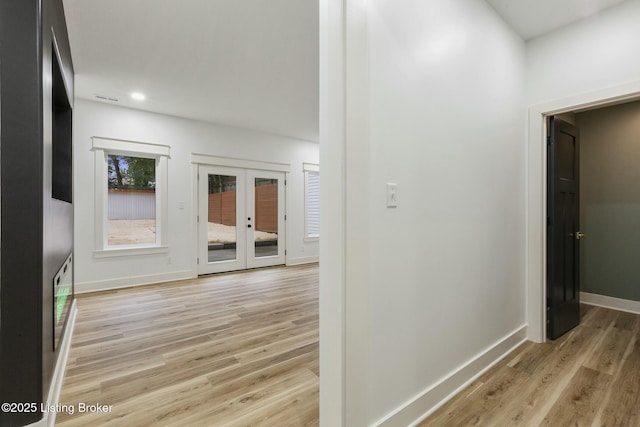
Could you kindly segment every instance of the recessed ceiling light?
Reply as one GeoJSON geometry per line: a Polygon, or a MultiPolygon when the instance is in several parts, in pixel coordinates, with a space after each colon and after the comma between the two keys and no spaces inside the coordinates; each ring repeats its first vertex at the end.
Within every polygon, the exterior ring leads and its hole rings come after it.
{"type": "Polygon", "coordinates": [[[139,92],[133,92],[135,93],[131,93],[131,98],[138,101],[144,101],[146,98],[147,97],[143,94],[139,92]]]}

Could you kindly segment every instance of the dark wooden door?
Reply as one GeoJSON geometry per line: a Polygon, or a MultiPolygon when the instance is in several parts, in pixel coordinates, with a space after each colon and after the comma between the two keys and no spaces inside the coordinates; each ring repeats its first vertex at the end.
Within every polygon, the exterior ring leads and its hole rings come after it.
{"type": "Polygon", "coordinates": [[[579,265],[579,241],[582,236],[579,226],[579,136],[577,127],[551,116],[548,141],[547,205],[547,338],[555,339],[581,323],[579,301],[580,288],[579,265]]]}

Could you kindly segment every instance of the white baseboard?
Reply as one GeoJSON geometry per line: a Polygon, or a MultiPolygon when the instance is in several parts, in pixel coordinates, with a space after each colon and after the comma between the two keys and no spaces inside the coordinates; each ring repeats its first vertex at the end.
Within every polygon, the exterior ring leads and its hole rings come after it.
{"type": "Polygon", "coordinates": [[[432,386],[428,388],[372,425],[380,427],[393,427],[416,426],[467,386],[526,340],[528,326],[524,325],[502,339],[432,386]]]}
{"type": "Polygon", "coordinates": [[[135,286],[140,286],[172,281],[190,279],[197,277],[197,274],[190,270],[176,272],[139,276],[135,276],[91,282],[75,283],[75,292],[78,294],[123,288],[135,286]]]}
{"type": "Polygon", "coordinates": [[[319,262],[319,256],[311,256],[307,257],[289,258],[288,258],[285,265],[290,266],[299,265],[319,262]]]}
{"type": "MultiPolygon", "coordinates": [[[[69,314],[70,315],[64,335],[60,344],[60,348],[49,391],[47,396],[46,407],[58,406],[60,394],[64,379],[75,324],[77,312],[76,302],[74,299],[69,314]]],[[[39,421],[28,425],[27,427],[54,427],[57,413],[55,412],[45,412],[39,421]]]]}
{"type": "Polygon", "coordinates": [[[607,308],[631,313],[640,314],[640,301],[628,300],[612,297],[596,294],[581,292],[580,295],[580,301],[585,304],[607,308]]]}

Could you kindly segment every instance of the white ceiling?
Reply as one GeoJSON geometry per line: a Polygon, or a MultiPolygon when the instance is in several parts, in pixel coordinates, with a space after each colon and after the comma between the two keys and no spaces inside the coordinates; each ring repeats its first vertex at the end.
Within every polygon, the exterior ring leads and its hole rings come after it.
{"type": "Polygon", "coordinates": [[[94,100],[96,94],[118,99],[118,105],[258,130],[314,141],[318,141],[318,0],[65,0],[64,4],[76,77],[76,96],[94,100]],[[129,96],[134,90],[146,94],[147,101],[134,102],[129,96]]]}
{"type": "MultiPolygon", "coordinates": [[[[264,131],[312,141],[318,141],[318,69],[318,0],[63,0],[76,76],[76,96],[93,100],[97,94],[118,100],[104,102],[178,116],[264,131]],[[129,96],[134,90],[146,93],[147,101],[133,101],[129,96]]],[[[623,0],[487,0],[498,12],[525,39],[533,38],[567,24],[592,15],[623,0]]]]}
{"type": "Polygon", "coordinates": [[[605,9],[624,1],[625,0],[487,0],[506,21],[526,40],[537,37],[569,24],[592,16],[605,9]]]}

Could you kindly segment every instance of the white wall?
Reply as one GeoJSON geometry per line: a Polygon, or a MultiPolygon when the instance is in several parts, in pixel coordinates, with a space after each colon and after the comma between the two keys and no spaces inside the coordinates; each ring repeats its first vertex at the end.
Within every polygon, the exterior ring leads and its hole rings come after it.
{"type": "Polygon", "coordinates": [[[287,261],[293,263],[318,259],[318,242],[304,242],[304,182],[302,168],[302,162],[319,163],[319,144],[245,129],[229,127],[129,109],[78,99],[74,109],[74,197],[75,219],[75,280],[78,291],[122,285],[140,284],[163,280],[191,277],[197,275],[194,253],[196,242],[192,231],[195,219],[190,154],[195,153],[291,164],[287,192],[288,199],[287,261]],[[92,136],[165,144],[171,146],[171,157],[168,163],[169,253],[163,254],[110,258],[94,258],[94,154],[91,150],[92,136]],[[178,202],[184,202],[185,210],[178,209],[178,202]]]}
{"type": "Polygon", "coordinates": [[[637,47],[640,42],[640,0],[628,0],[591,18],[563,28],[531,41],[527,42],[527,90],[528,104],[533,105],[638,80],[640,75],[640,57],[637,53],[637,47]]]}
{"type": "MultiPolygon", "coordinates": [[[[524,88],[525,44],[484,0],[369,1],[368,16],[370,100],[369,248],[369,281],[365,298],[368,302],[368,410],[367,422],[406,425],[432,408],[434,404],[451,392],[447,377],[488,353],[490,362],[523,338],[525,319],[524,254],[525,242],[525,123],[524,88]],[[385,207],[386,182],[398,183],[398,208],[385,207]]],[[[457,377],[456,388],[485,365],[476,366],[457,377]]]]}

